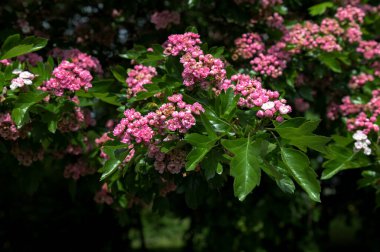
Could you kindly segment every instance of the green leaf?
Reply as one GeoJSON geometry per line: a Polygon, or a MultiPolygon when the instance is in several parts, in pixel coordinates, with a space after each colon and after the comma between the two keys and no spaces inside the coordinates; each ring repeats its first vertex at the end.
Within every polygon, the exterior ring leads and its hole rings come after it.
{"type": "Polygon", "coordinates": [[[206,155],[201,164],[201,167],[204,172],[206,179],[207,180],[213,179],[212,178],[216,175],[214,174],[222,169],[222,165],[220,162],[220,160],[221,154],[217,151],[213,149],[206,155]]]}
{"type": "Polygon", "coordinates": [[[119,99],[115,94],[105,93],[92,93],[93,96],[106,103],[117,106],[121,106],[122,105],[119,101],[119,99]]]}
{"type": "Polygon", "coordinates": [[[235,95],[233,89],[229,88],[227,91],[223,92],[218,96],[217,97],[215,101],[215,107],[220,117],[228,121],[232,121],[231,120],[235,115],[235,113],[237,108],[237,104],[239,100],[240,96],[239,95],[235,95]]]}
{"type": "Polygon", "coordinates": [[[41,49],[46,46],[46,45],[48,41],[47,39],[31,36],[24,39],[20,39],[20,35],[16,34],[9,37],[5,40],[1,48],[0,60],[12,58],[21,55],[36,51],[41,49]]]}
{"type": "Polygon", "coordinates": [[[233,135],[233,132],[230,131],[231,127],[227,122],[217,116],[214,111],[210,110],[212,109],[205,108],[205,112],[203,113],[204,115],[210,123],[213,128],[215,132],[224,133],[222,134],[226,133],[232,135],[233,135]]]}
{"type": "Polygon", "coordinates": [[[311,16],[315,16],[324,14],[328,8],[330,8],[334,7],[334,3],[330,2],[324,2],[313,6],[308,9],[311,16]]]}
{"type": "Polygon", "coordinates": [[[349,148],[337,145],[330,145],[326,156],[329,160],[324,163],[323,166],[325,169],[322,173],[322,180],[328,179],[332,177],[339,172],[344,170],[365,167],[371,164],[370,160],[363,153],[359,152],[357,153],[353,152],[351,148],[349,148]]]}
{"type": "Polygon", "coordinates": [[[119,65],[117,65],[113,67],[112,66],[111,71],[112,73],[115,78],[121,83],[125,85],[126,84],[127,74],[125,69],[119,65]]]}
{"type": "Polygon", "coordinates": [[[222,140],[222,144],[226,149],[234,154],[230,164],[230,172],[234,179],[234,193],[237,198],[242,202],[246,197],[260,182],[261,171],[259,166],[260,162],[261,143],[258,141],[252,141],[248,138],[242,138],[235,140],[222,140]]]}
{"type": "Polygon", "coordinates": [[[210,122],[204,114],[202,113],[200,116],[202,124],[206,130],[207,133],[210,137],[215,138],[217,136],[210,122]]]}
{"type": "Polygon", "coordinates": [[[328,68],[337,73],[341,73],[342,71],[340,62],[337,59],[334,55],[326,54],[322,54],[318,57],[321,62],[322,63],[328,67],[328,68]]]}
{"type": "Polygon", "coordinates": [[[219,58],[223,55],[224,51],[224,47],[212,47],[211,49],[210,47],[209,53],[213,55],[215,58],[219,58]]]}
{"type": "Polygon", "coordinates": [[[26,118],[28,117],[28,112],[31,107],[35,104],[42,100],[43,98],[47,96],[47,93],[40,91],[33,91],[35,92],[22,93],[19,95],[15,103],[14,108],[12,111],[12,118],[18,127],[22,125],[26,122],[26,118]]]}
{"type": "Polygon", "coordinates": [[[102,169],[101,168],[102,174],[100,180],[101,181],[103,181],[113,174],[115,172],[116,172],[119,166],[128,154],[129,152],[129,148],[124,145],[119,145],[117,146],[104,146],[103,148],[103,152],[107,154],[109,158],[105,163],[102,169]]]}
{"type": "Polygon", "coordinates": [[[289,140],[289,144],[295,146],[306,153],[308,147],[309,148],[323,153],[326,152],[326,145],[330,140],[330,138],[323,136],[319,136],[312,133],[318,126],[321,120],[306,120],[303,118],[294,118],[287,121],[276,126],[275,129],[281,137],[281,138],[289,140]]]}
{"type": "MultiPolygon", "coordinates": [[[[185,32],[189,32],[196,33],[197,35],[198,31],[197,28],[193,26],[190,26],[186,28],[185,32]]],[[[190,3],[195,4],[196,0],[189,0],[189,5],[190,3]]]]}
{"type": "Polygon", "coordinates": [[[204,136],[197,133],[192,133],[194,134],[189,134],[185,136],[185,141],[191,144],[193,147],[187,157],[187,161],[185,166],[187,171],[190,171],[195,169],[196,167],[202,160],[209,151],[213,148],[215,144],[218,139],[207,137],[209,136],[204,136]]]}
{"type": "Polygon", "coordinates": [[[320,193],[321,189],[315,172],[310,166],[308,157],[302,152],[291,148],[281,148],[281,155],[282,159],[289,171],[295,181],[302,187],[312,200],[320,202],[320,193]]]}

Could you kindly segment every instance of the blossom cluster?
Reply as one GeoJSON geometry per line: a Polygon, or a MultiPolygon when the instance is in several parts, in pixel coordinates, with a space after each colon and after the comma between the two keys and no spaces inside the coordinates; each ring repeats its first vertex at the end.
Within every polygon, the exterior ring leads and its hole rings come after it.
{"type": "Polygon", "coordinates": [[[65,60],[59,64],[59,66],[54,69],[52,73],[53,76],[40,87],[42,91],[48,91],[52,92],[55,96],[62,96],[65,90],[72,91],[72,92],[77,91],[81,89],[87,90],[92,87],[91,81],[93,78],[89,71],[86,70],[75,64],[65,60]]]}
{"type": "Polygon", "coordinates": [[[169,36],[167,41],[164,45],[165,49],[163,54],[176,56],[183,52],[185,54],[180,59],[180,61],[183,65],[184,69],[182,73],[183,81],[183,85],[190,87],[199,82],[203,88],[207,88],[212,84],[219,83],[226,78],[226,72],[224,64],[220,59],[215,58],[210,54],[204,54],[199,45],[201,42],[198,34],[188,32],[184,34],[177,34],[169,36]]]}
{"type": "Polygon", "coordinates": [[[249,59],[251,58],[258,53],[259,53],[265,49],[265,46],[259,34],[255,33],[245,33],[247,34],[243,34],[240,38],[235,39],[234,43],[236,48],[235,53],[237,55],[232,57],[234,58],[240,57],[244,59],[249,59]]]}
{"type": "Polygon", "coordinates": [[[197,102],[191,105],[184,102],[180,93],[167,98],[170,102],[164,104],[154,112],[150,112],[144,116],[139,112],[134,109],[127,109],[124,113],[125,118],[122,119],[119,124],[117,124],[113,131],[114,136],[120,137],[121,142],[126,143],[130,143],[134,142],[139,143],[149,143],[157,132],[162,133],[166,130],[173,131],[177,131],[180,133],[186,133],[196,123],[194,115],[198,115],[204,111],[203,107],[197,102]]]}
{"type": "Polygon", "coordinates": [[[356,76],[352,76],[351,80],[349,82],[348,86],[352,89],[354,89],[359,88],[363,86],[368,82],[370,82],[374,81],[374,76],[370,74],[362,73],[356,76]]]}
{"type": "Polygon", "coordinates": [[[128,88],[128,92],[127,90],[128,97],[132,97],[136,95],[137,93],[142,91],[146,91],[146,89],[144,89],[143,85],[152,83],[152,78],[156,76],[157,74],[155,67],[139,65],[135,65],[133,69],[128,73],[128,77],[126,81],[128,88]]]}
{"type": "Polygon", "coordinates": [[[11,80],[11,82],[10,89],[13,90],[23,87],[25,85],[32,85],[32,81],[35,77],[35,75],[27,71],[23,71],[20,69],[16,69],[12,71],[12,74],[18,75],[19,76],[11,80]]]}
{"type": "Polygon", "coordinates": [[[242,74],[238,74],[233,76],[229,79],[225,80],[219,88],[221,90],[226,90],[232,88],[236,95],[241,95],[238,104],[240,106],[249,108],[258,107],[259,109],[256,114],[258,117],[262,118],[264,117],[271,118],[275,117],[277,121],[283,121],[282,115],[290,113],[292,110],[290,106],[286,104],[286,99],[279,99],[279,94],[277,91],[273,91],[263,88],[261,83],[258,79],[254,79],[250,78],[250,76],[242,74]]]}
{"type": "Polygon", "coordinates": [[[371,150],[369,146],[371,143],[367,136],[363,131],[359,130],[353,134],[353,139],[355,140],[354,147],[354,151],[358,151],[363,150],[363,153],[366,155],[370,155],[372,151],[371,150]]]}
{"type": "Polygon", "coordinates": [[[65,169],[64,170],[64,174],[63,174],[65,178],[71,178],[75,180],[77,180],[81,177],[88,175],[93,174],[97,171],[82,159],[79,159],[77,162],[66,165],[65,169]]]}
{"type": "Polygon", "coordinates": [[[17,59],[21,62],[28,62],[30,65],[35,66],[36,66],[38,62],[42,62],[43,60],[43,58],[36,53],[27,53],[29,54],[22,55],[17,57],[17,59]]]}
{"type": "Polygon", "coordinates": [[[12,141],[16,140],[20,137],[21,133],[15,124],[11,117],[10,113],[6,112],[8,113],[0,113],[0,135],[3,139],[8,140],[12,140],[12,141]]]}
{"type": "Polygon", "coordinates": [[[380,114],[380,90],[372,90],[372,97],[370,101],[366,104],[353,104],[349,96],[345,96],[342,100],[343,103],[339,106],[340,113],[345,116],[353,116],[355,117],[348,118],[346,122],[347,124],[347,129],[350,131],[362,130],[363,134],[368,134],[372,131],[379,132],[379,126],[376,124],[377,118],[380,114]]]}
{"type": "MultiPolygon", "coordinates": [[[[83,127],[85,128],[90,126],[94,126],[96,123],[89,110],[82,108],[78,106],[74,106],[74,111],[68,112],[63,113],[62,117],[58,122],[57,126],[60,131],[64,133],[65,132],[72,132],[77,131],[81,128],[83,127]]],[[[79,99],[77,96],[73,96],[75,97],[69,99],[77,105],[79,105],[79,99]]]]}
{"type": "Polygon", "coordinates": [[[185,166],[185,162],[187,153],[184,151],[179,149],[175,149],[170,152],[165,154],[166,153],[161,152],[159,148],[156,144],[150,144],[149,146],[148,153],[148,157],[154,159],[154,168],[161,174],[165,172],[166,171],[172,174],[176,174],[180,173],[181,169],[185,166]]]}
{"type": "Polygon", "coordinates": [[[154,25],[157,30],[161,29],[165,29],[171,24],[177,24],[177,26],[180,22],[180,14],[177,12],[173,12],[166,10],[159,12],[157,11],[152,14],[150,18],[151,23],[155,24],[154,25]]]}
{"type": "Polygon", "coordinates": [[[39,149],[38,151],[33,150],[35,149],[27,148],[29,149],[20,147],[20,144],[17,143],[12,145],[11,152],[16,158],[21,165],[25,166],[29,166],[34,162],[41,160],[43,160],[44,156],[44,152],[43,149],[39,149]]]}
{"type": "Polygon", "coordinates": [[[351,23],[361,23],[364,21],[365,13],[362,9],[349,5],[348,5],[344,7],[339,7],[337,11],[335,16],[339,21],[343,22],[345,21],[351,23]]]}
{"type": "Polygon", "coordinates": [[[50,53],[53,57],[63,59],[61,60],[66,60],[76,64],[79,67],[86,70],[91,71],[100,75],[104,74],[103,73],[103,70],[101,65],[99,61],[96,57],[84,53],[77,49],[71,49],[65,50],[58,48],[54,48],[50,53]]]}
{"type": "Polygon", "coordinates": [[[111,195],[110,196],[110,191],[107,184],[106,183],[102,185],[101,189],[97,192],[96,193],[94,197],[94,201],[98,204],[105,204],[110,205],[113,203],[113,199],[111,195]]]}

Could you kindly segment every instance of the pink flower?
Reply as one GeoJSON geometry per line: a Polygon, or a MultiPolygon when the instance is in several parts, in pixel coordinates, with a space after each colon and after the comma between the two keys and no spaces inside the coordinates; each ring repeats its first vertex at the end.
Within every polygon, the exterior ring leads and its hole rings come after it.
{"type": "Polygon", "coordinates": [[[165,10],[161,12],[156,12],[152,14],[150,19],[151,23],[155,24],[155,28],[158,30],[167,28],[170,24],[177,24],[177,26],[180,22],[180,14],[177,12],[171,12],[167,10],[165,10]]]}
{"type": "Polygon", "coordinates": [[[135,65],[133,70],[132,70],[128,73],[128,77],[126,81],[128,87],[128,91],[127,92],[129,97],[133,97],[134,96],[138,93],[147,90],[142,86],[144,85],[153,83],[152,82],[152,78],[156,76],[157,74],[155,67],[139,65],[135,65]]]}
{"type": "Polygon", "coordinates": [[[65,89],[72,92],[77,91],[81,89],[87,90],[92,87],[91,81],[92,77],[89,71],[85,70],[73,63],[67,62],[69,61],[63,60],[60,65],[53,70],[52,77],[41,86],[42,91],[49,91],[58,96],[63,96],[65,89]]]}
{"type": "Polygon", "coordinates": [[[245,33],[247,34],[243,34],[241,38],[236,38],[234,44],[235,42],[236,49],[235,51],[236,55],[241,57],[244,59],[249,59],[251,58],[258,53],[262,52],[265,48],[265,46],[259,34],[255,33],[245,33]]]}

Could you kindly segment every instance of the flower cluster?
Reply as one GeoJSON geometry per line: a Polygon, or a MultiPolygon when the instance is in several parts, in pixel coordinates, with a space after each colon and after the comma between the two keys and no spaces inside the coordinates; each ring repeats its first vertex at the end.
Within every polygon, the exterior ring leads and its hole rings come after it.
{"type": "Polygon", "coordinates": [[[192,57],[198,57],[202,52],[199,46],[197,45],[201,44],[201,42],[199,34],[197,34],[190,32],[186,32],[188,33],[170,35],[164,45],[165,49],[163,54],[169,55],[176,56],[183,52],[187,53],[186,52],[190,53],[192,57]]]}
{"type": "Polygon", "coordinates": [[[266,8],[277,5],[281,4],[284,2],[281,0],[260,0],[260,3],[263,8],[266,8]]]}
{"type": "Polygon", "coordinates": [[[300,112],[304,112],[308,110],[310,106],[310,104],[302,98],[295,98],[294,101],[294,106],[296,110],[300,112]]]}
{"type": "Polygon", "coordinates": [[[238,56],[244,59],[249,59],[251,58],[258,53],[259,53],[265,49],[265,46],[259,34],[255,33],[247,33],[242,35],[242,37],[235,39],[234,43],[236,48],[235,53],[236,55],[233,56],[236,60],[238,56]]]}
{"type": "Polygon", "coordinates": [[[94,174],[96,171],[94,168],[89,166],[84,160],[80,159],[75,163],[70,164],[66,165],[66,166],[64,170],[64,174],[63,174],[65,178],[71,178],[75,180],[77,180],[81,177],[88,175],[94,174]]]}
{"type": "Polygon", "coordinates": [[[335,16],[340,22],[346,21],[350,23],[362,23],[364,19],[365,15],[365,13],[362,9],[349,5],[348,5],[344,7],[339,7],[335,16]]]}
{"type": "Polygon", "coordinates": [[[49,91],[58,96],[62,96],[65,90],[71,91],[73,92],[82,89],[87,90],[92,87],[91,81],[93,77],[92,76],[89,71],[86,70],[73,63],[63,60],[59,66],[54,69],[52,73],[53,77],[46,81],[42,87],[41,85],[41,90],[45,91],[49,91]]]}
{"type": "Polygon", "coordinates": [[[96,73],[100,75],[104,74],[103,73],[103,70],[101,65],[98,59],[97,58],[82,52],[80,50],[76,49],[63,50],[59,48],[55,48],[51,51],[51,55],[54,57],[69,61],[76,64],[79,67],[86,70],[95,72],[96,73]]]}
{"type": "Polygon", "coordinates": [[[332,22],[329,18],[328,20],[324,22],[322,21],[323,26],[322,30],[317,24],[307,21],[304,25],[298,24],[294,25],[286,34],[282,39],[287,43],[293,45],[295,48],[290,52],[295,53],[299,53],[302,49],[307,50],[317,49],[318,48],[324,51],[330,52],[335,51],[340,51],[342,50],[341,46],[337,42],[337,38],[333,35],[335,35],[341,31],[337,27],[337,22],[332,22]]]}
{"type": "Polygon", "coordinates": [[[180,133],[186,133],[196,123],[194,115],[198,115],[205,110],[203,108],[199,103],[187,104],[182,100],[182,95],[179,94],[168,97],[169,102],[164,104],[154,112],[151,112],[144,116],[142,115],[134,109],[127,109],[124,113],[125,118],[123,118],[113,131],[114,136],[120,137],[121,142],[126,143],[132,143],[133,141],[137,143],[149,143],[157,132],[162,133],[166,130],[173,131],[177,131],[180,133]]]}
{"type": "Polygon", "coordinates": [[[96,193],[94,197],[94,201],[98,204],[105,204],[110,205],[113,203],[113,199],[111,195],[110,196],[110,191],[108,188],[107,183],[103,184],[101,189],[97,192],[96,193]]]}
{"type": "Polygon", "coordinates": [[[180,59],[180,61],[183,65],[184,69],[182,73],[183,81],[184,85],[189,87],[194,85],[199,82],[204,89],[211,85],[211,82],[216,83],[222,82],[226,76],[226,71],[224,67],[224,63],[219,59],[215,58],[210,54],[205,54],[198,45],[201,43],[198,34],[189,32],[184,34],[177,34],[169,36],[168,41],[164,44],[165,48],[164,53],[167,55],[178,56],[181,52],[185,54],[180,59]]]}
{"type": "MultiPolygon", "coordinates": [[[[59,130],[63,133],[68,132],[72,132],[77,131],[81,128],[83,127],[85,128],[91,126],[95,126],[96,122],[92,117],[92,116],[89,110],[82,108],[78,106],[74,106],[74,111],[70,112],[65,112],[62,116],[61,120],[59,121],[57,126],[59,130]]],[[[69,100],[73,102],[77,105],[79,105],[79,97],[75,96],[69,100]]]]}
{"type": "Polygon", "coordinates": [[[347,124],[347,129],[350,131],[354,131],[359,129],[363,131],[365,134],[369,134],[371,131],[378,132],[380,127],[376,124],[377,118],[380,114],[380,90],[373,90],[372,93],[372,97],[370,101],[366,104],[356,104],[352,103],[349,96],[343,97],[343,104],[339,106],[340,111],[342,115],[347,116],[353,115],[356,117],[348,118],[346,122],[347,124]]]}
{"type": "Polygon", "coordinates": [[[261,53],[256,57],[252,60],[250,62],[254,71],[259,73],[263,75],[271,76],[272,78],[276,78],[282,75],[283,71],[286,67],[286,60],[281,59],[276,56],[277,55],[270,54],[266,54],[266,55],[261,53]]]}
{"type": "Polygon", "coordinates": [[[23,87],[25,85],[32,85],[32,81],[35,77],[35,75],[27,71],[23,71],[20,69],[16,69],[12,71],[12,74],[18,75],[19,76],[11,80],[11,82],[10,89],[13,90],[23,87]]]}
{"type": "Polygon", "coordinates": [[[380,56],[380,43],[379,43],[374,40],[369,40],[371,41],[361,41],[360,40],[359,45],[356,50],[358,52],[363,54],[364,58],[369,60],[380,56]]]}
{"type": "Polygon", "coordinates": [[[286,30],[286,28],[284,24],[284,18],[278,13],[276,12],[272,15],[267,17],[266,19],[266,23],[268,27],[275,28],[279,30],[284,31],[286,30]]]}
{"type": "Polygon", "coordinates": [[[35,66],[36,66],[38,62],[42,62],[43,60],[43,58],[37,54],[35,53],[27,53],[29,54],[22,55],[17,57],[17,59],[21,62],[28,62],[30,65],[35,66]]]}
{"type": "Polygon", "coordinates": [[[187,153],[185,151],[177,149],[173,150],[169,153],[165,154],[160,151],[158,146],[154,144],[150,144],[149,147],[148,157],[154,159],[154,168],[161,174],[165,172],[166,171],[172,174],[176,174],[180,173],[181,169],[184,168],[187,153]]]}
{"type": "Polygon", "coordinates": [[[156,29],[158,30],[161,29],[165,29],[171,24],[177,24],[177,26],[180,22],[180,14],[177,12],[171,12],[167,10],[165,10],[161,12],[156,12],[151,15],[150,21],[154,24],[156,29]]]}
{"type": "Polygon", "coordinates": [[[11,60],[7,59],[3,59],[5,60],[0,60],[0,64],[7,66],[11,64],[11,60]]]}
{"type": "Polygon", "coordinates": [[[258,107],[259,109],[256,115],[261,118],[265,117],[270,118],[275,117],[277,121],[282,121],[283,119],[281,115],[287,114],[291,112],[292,110],[290,106],[286,104],[286,100],[282,99],[279,99],[279,94],[277,91],[273,91],[262,88],[262,84],[258,79],[254,79],[250,78],[250,76],[242,74],[232,75],[230,80],[225,80],[219,88],[221,90],[227,90],[228,88],[232,88],[235,94],[241,95],[238,104],[240,106],[249,108],[258,107]]]}
{"type": "Polygon", "coordinates": [[[203,55],[203,53],[196,58],[192,57],[191,53],[187,53],[181,57],[180,61],[184,67],[183,73],[182,71],[183,83],[184,85],[189,87],[194,85],[199,82],[204,89],[211,85],[211,81],[215,83],[219,83],[225,79],[226,75],[226,71],[224,67],[224,63],[219,59],[215,58],[210,54],[203,55]],[[210,81],[205,80],[210,77],[210,81]]]}
{"type": "Polygon", "coordinates": [[[10,113],[0,113],[0,135],[3,139],[7,140],[11,140],[13,141],[19,138],[21,133],[20,132],[17,128],[14,122],[11,117],[10,113]]]}
{"type": "Polygon", "coordinates": [[[373,75],[364,73],[362,73],[356,76],[352,76],[350,81],[349,84],[348,84],[351,89],[354,89],[359,88],[363,86],[368,82],[370,82],[374,81],[374,79],[373,75]]]}
{"type": "Polygon", "coordinates": [[[146,91],[146,89],[144,89],[143,85],[152,83],[152,78],[156,76],[157,74],[155,67],[139,65],[135,65],[133,70],[132,70],[128,73],[128,77],[126,81],[128,88],[127,92],[128,96],[128,97],[132,97],[136,95],[137,93],[142,91],[146,91]]]}
{"type": "Polygon", "coordinates": [[[13,145],[12,144],[11,152],[16,158],[21,165],[25,166],[29,166],[34,162],[41,160],[43,160],[44,156],[44,152],[43,149],[39,149],[37,152],[34,150],[30,148],[26,149],[27,148],[23,148],[17,143],[13,145]]]}
{"type": "Polygon", "coordinates": [[[364,154],[366,155],[370,155],[372,151],[371,150],[369,147],[369,146],[371,143],[367,136],[363,131],[359,130],[353,134],[353,139],[355,140],[354,147],[354,151],[359,152],[357,151],[363,150],[364,154]]]}

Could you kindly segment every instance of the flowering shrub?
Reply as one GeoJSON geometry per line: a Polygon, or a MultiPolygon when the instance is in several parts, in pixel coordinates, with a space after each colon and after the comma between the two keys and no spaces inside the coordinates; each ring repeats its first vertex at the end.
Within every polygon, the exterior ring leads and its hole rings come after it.
{"type": "MultiPolygon", "coordinates": [[[[351,220],[361,215],[357,230],[364,237],[368,232],[358,227],[378,227],[368,211],[380,202],[379,139],[380,92],[378,85],[380,78],[379,6],[373,5],[376,1],[335,1],[315,4],[307,1],[257,0],[233,0],[222,2],[181,1],[150,4],[131,3],[128,10],[108,4],[73,3],[74,16],[61,21],[67,26],[55,25],[61,14],[68,15],[68,10],[41,5],[34,11],[47,17],[43,23],[9,10],[14,4],[0,5],[0,14],[18,16],[9,26],[29,36],[12,35],[3,39],[0,54],[0,161],[6,190],[1,190],[9,201],[8,191],[40,195],[51,187],[60,185],[73,201],[81,201],[92,206],[91,212],[113,214],[121,226],[143,230],[140,217],[148,208],[161,214],[170,212],[182,217],[190,215],[191,225],[186,236],[191,250],[201,251],[276,250],[287,243],[292,251],[320,248],[332,249],[312,239],[325,240],[324,231],[331,227],[336,214],[351,220]],[[291,237],[304,237],[295,243],[291,237]],[[289,232],[289,237],[276,234],[289,232]],[[364,189],[357,191],[355,183],[364,189]],[[228,232],[218,232],[224,226],[228,232]],[[51,42],[44,38],[49,33],[51,42]],[[49,29],[50,23],[58,29],[49,29]],[[299,223],[307,223],[301,229],[299,223]],[[374,193],[377,201],[371,200],[374,193]]],[[[29,1],[23,6],[35,6],[29,1]]]]}

